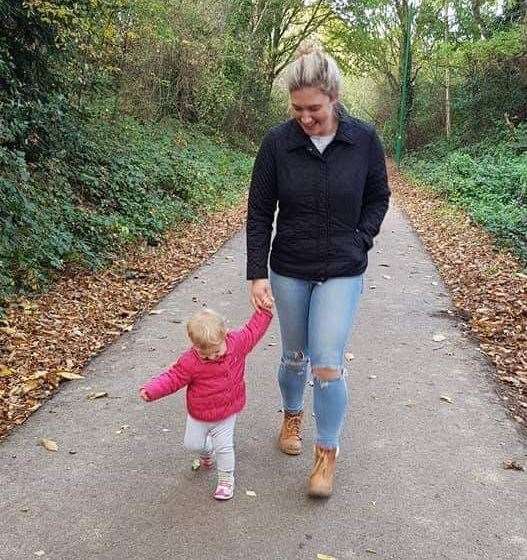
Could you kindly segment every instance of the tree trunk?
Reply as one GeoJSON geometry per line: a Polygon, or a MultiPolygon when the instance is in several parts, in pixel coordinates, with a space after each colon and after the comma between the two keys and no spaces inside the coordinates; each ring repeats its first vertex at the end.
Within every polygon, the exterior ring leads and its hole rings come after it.
{"type": "MultiPolygon", "coordinates": [[[[445,69],[445,129],[446,137],[450,139],[451,133],[451,107],[450,84],[450,68],[447,61],[447,65],[445,69]]],[[[445,18],[444,22],[445,24],[444,39],[447,45],[449,41],[449,1],[445,0],[445,4],[444,8],[445,14],[445,18]]]]}
{"type": "Polygon", "coordinates": [[[481,0],[471,0],[471,4],[472,14],[475,23],[478,29],[481,39],[486,39],[490,36],[485,26],[481,14],[481,0]]]}

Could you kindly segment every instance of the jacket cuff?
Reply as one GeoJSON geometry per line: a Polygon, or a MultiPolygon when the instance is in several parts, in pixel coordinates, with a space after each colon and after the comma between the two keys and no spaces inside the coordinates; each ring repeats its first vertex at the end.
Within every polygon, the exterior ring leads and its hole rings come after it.
{"type": "Polygon", "coordinates": [[[268,270],[267,268],[263,269],[264,268],[260,269],[255,269],[247,270],[247,280],[267,279],[268,277],[268,270]]]}
{"type": "Polygon", "coordinates": [[[367,250],[370,250],[373,246],[373,238],[365,232],[359,229],[357,229],[357,231],[360,237],[363,241],[367,250]]]}

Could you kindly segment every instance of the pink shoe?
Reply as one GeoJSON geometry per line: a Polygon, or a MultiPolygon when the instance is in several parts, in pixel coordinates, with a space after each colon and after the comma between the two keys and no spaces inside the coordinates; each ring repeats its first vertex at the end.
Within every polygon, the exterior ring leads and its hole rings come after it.
{"type": "Polygon", "coordinates": [[[232,498],[234,493],[234,478],[232,474],[220,472],[218,475],[218,484],[215,491],[213,497],[217,500],[223,501],[228,500],[232,498]]]}

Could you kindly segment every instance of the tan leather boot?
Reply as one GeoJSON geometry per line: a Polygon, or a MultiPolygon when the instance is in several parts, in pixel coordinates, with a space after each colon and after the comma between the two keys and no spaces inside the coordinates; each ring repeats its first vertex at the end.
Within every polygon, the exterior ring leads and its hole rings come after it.
{"type": "Polygon", "coordinates": [[[336,464],[337,448],[329,449],[318,446],[315,446],[315,459],[314,466],[311,472],[308,483],[308,495],[312,497],[323,498],[329,497],[332,493],[336,464]]]}
{"type": "Polygon", "coordinates": [[[290,455],[297,455],[301,453],[302,449],[302,445],[300,431],[303,414],[303,412],[295,413],[290,413],[286,411],[284,413],[283,421],[279,437],[278,445],[281,451],[290,455]]]}

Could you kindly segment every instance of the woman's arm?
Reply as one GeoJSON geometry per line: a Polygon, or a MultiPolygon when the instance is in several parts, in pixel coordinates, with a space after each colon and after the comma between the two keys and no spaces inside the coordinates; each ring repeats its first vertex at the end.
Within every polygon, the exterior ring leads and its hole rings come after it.
{"type": "Polygon", "coordinates": [[[373,131],[369,152],[368,165],[368,170],[363,198],[363,202],[358,227],[359,232],[368,248],[371,248],[373,244],[373,238],[379,233],[380,227],[388,208],[389,203],[390,191],[388,184],[385,156],[381,143],[375,131],[373,131]]]}
{"type": "Polygon", "coordinates": [[[268,277],[268,260],[274,215],[277,203],[276,166],[273,146],[274,144],[272,134],[268,133],[262,142],[254,163],[248,201],[248,213],[246,230],[247,234],[247,280],[265,279],[268,277]]]}

